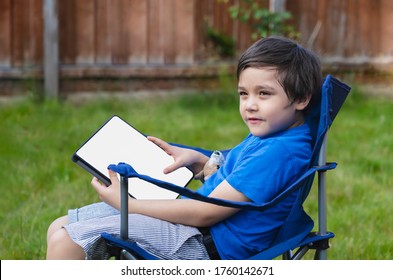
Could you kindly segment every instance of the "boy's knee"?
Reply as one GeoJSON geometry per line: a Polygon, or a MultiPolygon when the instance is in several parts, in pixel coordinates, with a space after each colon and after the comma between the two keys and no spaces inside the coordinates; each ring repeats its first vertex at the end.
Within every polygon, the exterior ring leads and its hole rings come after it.
{"type": "Polygon", "coordinates": [[[85,259],[85,254],[82,248],[73,241],[66,230],[67,229],[61,228],[55,232],[48,238],[47,249],[47,259],[85,259]]]}
{"type": "Polygon", "coordinates": [[[63,230],[59,230],[55,232],[53,232],[49,234],[49,230],[48,229],[47,248],[47,259],[57,259],[60,254],[61,256],[61,253],[63,249],[62,247],[64,243],[62,242],[65,240],[64,235],[66,233],[64,229],[63,230]]]}
{"type": "MultiPolygon", "coordinates": [[[[54,248],[60,246],[66,242],[70,237],[68,235],[67,231],[63,228],[62,228],[50,233],[52,234],[49,235],[48,233],[48,247],[54,248]]],[[[48,231],[49,233],[49,230],[48,231]]]]}
{"type": "Polygon", "coordinates": [[[67,216],[63,216],[63,217],[58,218],[51,223],[48,228],[47,233],[47,241],[49,241],[49,240],[54,233],[63,228],[64,225],[68,224],[68,218],[67,216]]]}

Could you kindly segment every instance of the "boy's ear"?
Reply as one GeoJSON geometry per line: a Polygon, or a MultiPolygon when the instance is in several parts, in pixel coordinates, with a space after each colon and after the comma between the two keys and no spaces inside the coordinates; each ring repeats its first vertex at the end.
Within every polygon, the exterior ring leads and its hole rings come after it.
{"type": "Polygon", "coordinates": [[[296,109],[300,111],[305,109],[308,105],[311,99],[311,96],[309,96],[302,100],[296,101],[296,109]]]}

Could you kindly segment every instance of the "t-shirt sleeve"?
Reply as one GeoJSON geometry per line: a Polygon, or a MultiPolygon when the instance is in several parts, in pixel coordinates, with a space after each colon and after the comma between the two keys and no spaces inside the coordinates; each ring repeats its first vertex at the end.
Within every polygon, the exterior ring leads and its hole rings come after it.
{"type": "Polygon", "coordinates": [[[277,195],[293,178],[293,165],[290,153],[279,141],[273,141],[269,145],[261,147],[256,145],[248,149],[237,163],[233,171],[226,179],[229,184],[237,190],[241,192],[252,201],[259,204],[267,202],[277,195]]]}

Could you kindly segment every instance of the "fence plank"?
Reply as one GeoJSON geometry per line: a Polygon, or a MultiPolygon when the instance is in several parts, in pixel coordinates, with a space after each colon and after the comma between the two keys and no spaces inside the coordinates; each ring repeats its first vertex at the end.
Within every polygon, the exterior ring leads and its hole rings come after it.
{"type": "Polygon", "coordinates": [[[112,50],[113,56],[113,62],[117,64],[128,64],[131,60],[131,51],[132,47],[131,36],[132,29],[137,27],[131,25],[132,19],[132,12],[130,8],[132,7],[132,2],[129,0],[122,0],[117,2],[117,7],[113,9],[112,19],[113,27],[112,31],[113,35],[114,48],[112,50]]]}
{"type": "Polygon", "coordinates": [[[76,42],[77,33],[76,28],[76,13],[75,15],[76,7],[76,0],[58,1],[59,21],[59,52],[60,60],[62,64],[75,64],[76,62],[77,45],[76,42]]]}
{"type": "Polygon", "coordinates": [[[383,0],[380,6],[381,12],[380,20],[381,32],[381,44],[379,49],[376,54],[378,57],[383,56],[391,60],[392,62],[393,56],[393,28],[392,17],[393,5],[393,1],[389,0],[383,0]]]}
{"type": "Polygon", "coordinates": [[[42,14],[43,0],[37,0],[33,1],[29,1],[29,5],[28,18],[28,47],[27,54],[25,59],[28,65],[35,66],[40,65],[43,55],[43,25],[42,14]]]}
{"type": "MultiPolygon", "coordinates": [[[[348,19],[347,15],[344,11],[346,10],[347,2],[340,0],[335,0],[333,8],[333,11],[338,11],[331,13],[331,18],[329,26],[335,26],[335,35],[330,37],[330,45],[326,47],[332,50],[332,53],[334,53],[334,56],[343,57],[344,53],[344,42],[347,30],[346,29],[346,23],[348,19]]],[[[328,32],[332,35],[334,33],[328,32]]]]}
{"type": "Polygon", "coordinates": [[[95,21],[94,27],[95,33],[95,63],[102,64],[110,64],[111,62],[112,35],[111,24],[113,20],[110,15],[111,15],[111,0],[96,0],[96,8],[94,17],[95,21]]]}
{"type": "Polygon", "coordinates": [[[11,54],[11,62],[13,67],[24,67],[24,60],[25,42],[27,42],[26,33],[27,26],[26,25],[26,17],[27,19],[26,12],[27,10],[23,0],[12,0],[12,16],[11,21],[13,34],[11,36],[12,47],[11,48],[12,53],[11,54]]]}
{"type": "Polygon", "coordinates": [[[11,0],[0,1],[0,57],[0,66],[7,67],[11,67],[11,0]]]}
{"type": "Polygon", "coordinates": [[[95,47],[94,43],[95,41],[94,34],[95,36],[94,27],[95,19],[94,21],[95,4],[94,0],[86,0],[82,1],[77,1],[75,6],[76,10],[75,12],[76,14],[76,63],[79,64],[94,64],[94,54],[95,47]]]}
{"type": "Polygon", "coordinates": [[[359,14],[358,15],[360,20],[358,21],[359,27],[358,31],[359,41],[359,51],[361,56],[369,56],[374,44],[374,40],[376,40],[378,35],[373,24],[371,19],[377,19],[377,15],[375,14],[376,10],[374,7],[377,1],[371,1],[373,2],[363,0],[359,0],[357,6],[359,10],[359,14]]]}
{"type": "Polygon", "coordinates": [[[147,35],[147,1],[136,0],[132,0],[130,4],[131,15],[130,18],[130,36],[131,46],[130,63],[147,63],[147,51],[148,47],[147,40],[148,36],[147,35]]]}
{"type": "Polygon", "coordinates": [[[176,0],[174,4],[175,17],[175,37],[177,38],[176,43],[175,63],[184,64],[192,64],[194,61],[195,44],[194,40],[195,36],[195,31],[194,24],[197,24],[194,17],[195,11],[195,5],[194,1],[188,1],[176,0]]]}
{"type": "Polygon", "coordinates": [[[148,0],[148,62],[155,64],[163,64],[164,62],[163,35],[162,37],[161,29],[164,26],[161,26],[161,19],[162,13],[160,13],[161,8],[166,4],[161,0],[148,0]]]}
{"type": "Polygon", "coordinates": [[[177,32],[177,25],[181,22],[178,20],[185,16],[180,11],[176,10],[176,5],[175,0],[165,0],[165,5],[163,5],[163,2],[160,2],[160,33],[164,54],[164,64],[175,64],[175,58],[177,51],[178,53],[179,46],[182,42],[183,38],[181,38],[177,32]]]}
{"type": "Polygon", "coordinates": [[[347,30],[345,38],[343,42],[341,43],[345,46],[345,51],[344,55],[345,57],[353,55],[360,52],[358,52],[358,47],[353,47],[358,45],[358,39],[359,41],[357,30],[358,22],[360,19],[358,18],[357,1],[358,0],[350,0],[348,1],[347,2],[347,6],[345,12],[347,15],[346,30],[347,30]]]}
{"type": "Polygon", "coordinates": [[[123,37],[123,41],[125,36],[127,36],[127,34],[123,34],[123,23],[122,25],[123,15],[118,1],[117,5],[113,5],[111,11],[110,15],[111,21],[111,35],[113,44],[111,52],[112,54],[112,64],[120,64],[124,63],[124,59],[123,58],[124,56],[122,50],[123,50],[124,42],[122,45],[122,35],[123,37]]]}
{"type": "Polygon", "coordinates": [[[208,3],[206,0],[198,0],[200,1],[195,1],[195,8],[194,19],[195,23],[194,28],[194,43],[195,55],[194,59],[197,61],[201,61],[203,58],[205,51],[205,34],[207,18],[208,14],[206,11],[206,7],[208,3]]]}

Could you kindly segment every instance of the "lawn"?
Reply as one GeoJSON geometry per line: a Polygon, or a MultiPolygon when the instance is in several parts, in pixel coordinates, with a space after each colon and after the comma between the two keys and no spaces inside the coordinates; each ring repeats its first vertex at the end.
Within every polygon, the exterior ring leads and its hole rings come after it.
{"type": "MultiPolygon", "coordinates": [[[[91,176],[70,160],[75,150],[97,127],[114,114],[118,114],[145,133],[157,136],[169,141],[214,149],[229,148],[242,140],[248,133],[238,114],[236,93],[222,91],[206,93],[202,92],[168,97],[158,96],[141,99],[131,98],[115,98],[76,103],[66,102],[49,102],[40,103],[28,100],[0,106],[0,176],[1,180],[0,213],[0,259],[45,259],[46,229],[53,219],[66,213],[67,209],[97,201],[97,196],[90,186],[91,176]]],[[[369,97],[354,89],[334,123],[329,135],[328,160],[338,162],[337,169],[328,173],[328,229],[336,234],[329,250],[329,259],[393,259],[393,220],[390,215],[393,198],[392,192],[393,142],[391,136],[393,129],[393,101],[386,98],[369,97]]],[[[305,206],[312,216],[316,217],[316,194],[313,190],[305,206]]]]}

